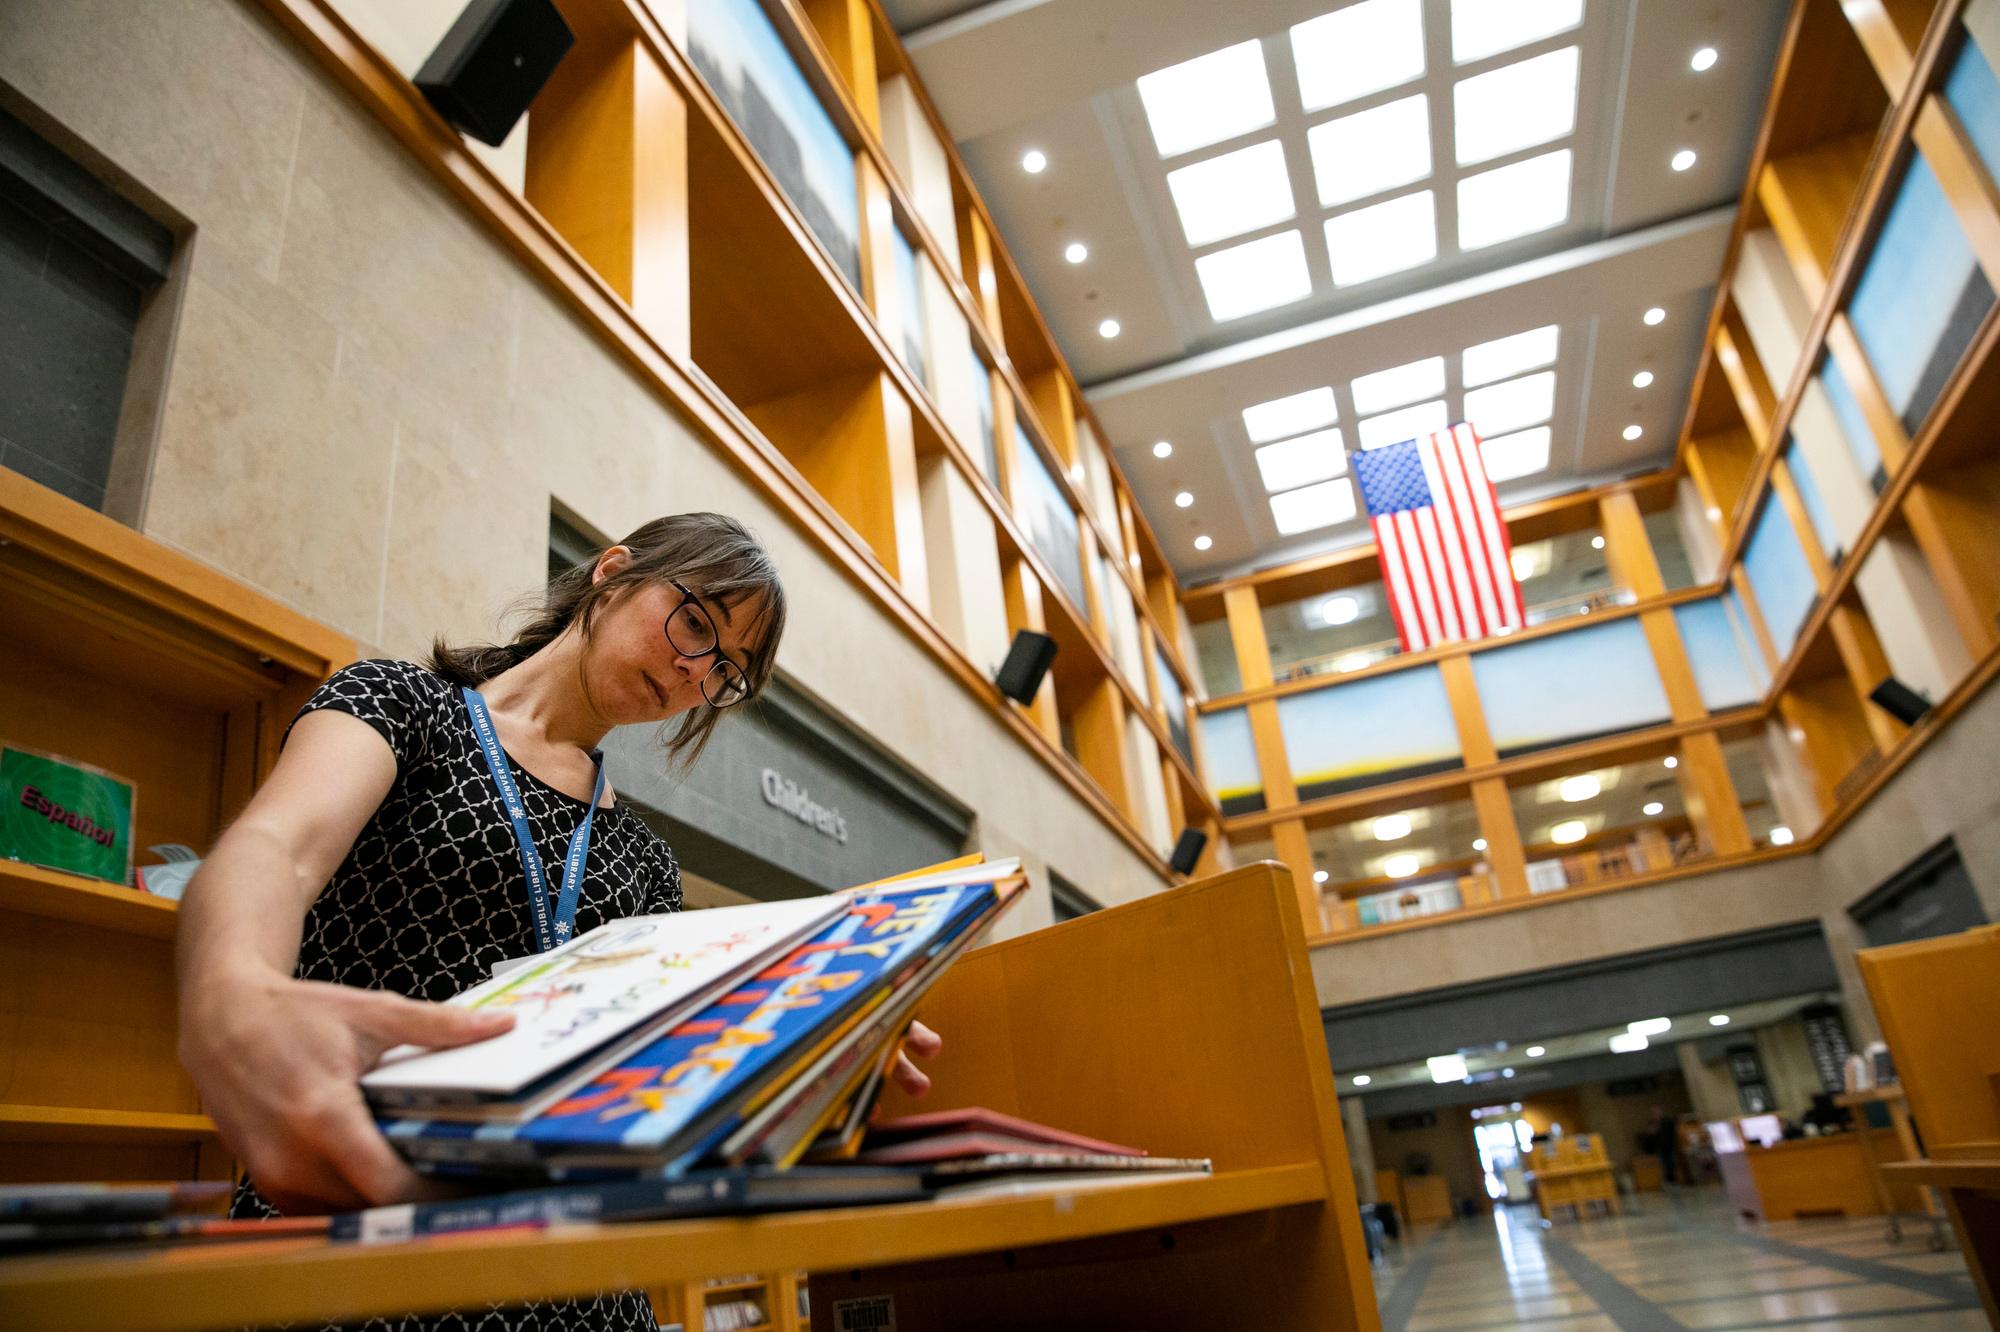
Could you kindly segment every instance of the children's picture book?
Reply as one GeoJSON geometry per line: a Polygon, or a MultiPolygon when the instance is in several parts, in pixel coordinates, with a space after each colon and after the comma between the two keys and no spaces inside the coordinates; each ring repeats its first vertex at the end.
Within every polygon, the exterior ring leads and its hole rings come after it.
{"type": "Polygon", "coordinates": [[[506,1033],[469,1046],[443,1050],[398,1046],[361,1080],[364,1092],[383,1114],[461,1115],[473,1119],[519,1120],[557,1099],[669,1025],[718,996],[847,909],[844,898],[820,897],[616,920],[453,997],[450,1004],[513,1013],[517,1024],[506,1033]]]}
{"type": "MultiPolygon", "coordinates": [[[[955,944],[964,945],[1018,896],[1023,883],[1015,863],[968,867],[831,898],[839,913],[815,934],[734,988],[635,1049],[567,1097],[520,1124],[472,1124],[412,1119],[384,1123],[391,1144],[421,1168],[461,1163],[543,1170],[554,1177],[575,1178],[574,1171],[661,1171],[673,1177],[702,1162],[749,1118],[775,1103],[794,1108],[787,1094],[828,1085],[809,1076],[830,1071],[846,1051],[874,1056],[900,1036],[901,1028],[883,1014],[906,1013],[940,969],[927,965],[955,944]]],[[[866,1078],[869,1059],[856,1058],[853,1077],[832,1082],[836,1094],[866,1078]]],[[[845,1103],[837,1097],[803,1128],[808,1138],[845,1103]]],[[[780,1113],[776,1122],[800,1125],[780,1113]]]]}
{"type": "Polygon", "coordinates": [[[866,1149],[870,1151],[916,1140],[935,1140],[941,1135],[968,1134],[1003,1135],[1032,1143],[1110,1155],[1147,1155],[1142,1149],[1123,1146],[977,1106],[911,1115],[870,1125],[867,1132],[866,1149]]]}
{"type": "Polygon", "coordinates": [[[185,1181],[150,1183],[75,1182],[0,1186],[0,1219],[19,1222],[67,1221],[76,1222],[155,1220],[172,1214],[224,1208],[235,1187],[231,1181],[185,1181]]]}
{"type": "Polygon", "coordinates": [[[89,1220],[0,1222],[0,1255],[91,1245],[149,1245],[164,1242],[188,1243],[309,1237],[328,1234],[330,1223],[327,1217],[285,1217],[235,1220],[206,1216],[169,1216],[151,1220],[89,1220]]]}

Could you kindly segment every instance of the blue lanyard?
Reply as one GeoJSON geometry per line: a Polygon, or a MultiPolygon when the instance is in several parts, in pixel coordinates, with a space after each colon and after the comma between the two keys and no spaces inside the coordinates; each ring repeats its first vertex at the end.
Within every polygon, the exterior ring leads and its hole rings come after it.
{"type": "Polygon", "coordinates": [[[462,688],[462,695],[476,738],[512,824],[522,868],[527,881],[539,951],[547,951],[571,938],[595,811],[603,796],[605,777],[601,756],[596,756],[594,784],[589,806],[571,837],[552,919],[545,873],[508,760],[497,739],[485,701],[474,689],[462,688]]]}

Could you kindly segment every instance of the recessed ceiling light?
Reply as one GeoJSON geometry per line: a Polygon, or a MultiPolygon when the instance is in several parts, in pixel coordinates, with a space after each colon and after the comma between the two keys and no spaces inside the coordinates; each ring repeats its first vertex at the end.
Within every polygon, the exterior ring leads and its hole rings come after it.
{"type": "Polygon", "coordinates": [[[1586,774],[1561,780],[1558,785],[1558,795],[1563,802],[1576,803],[1596,798],[1601,792],[1602,788],[1600,779],[1594,775],[1586,774]]]}
{"type": "Polygon", "coordinates": [[[1252,39],[1143,76],[1136,83],[1160,157],[1168,157],[1229,139],[1273,123],[1275,115],[1260,41],[1252,39]]]}
{"type": "Polygon", "coordinates": [[[1319,607],[1319,617],[1326,625],[1336,627],[1350,623],[1359,617],[1361,609],[1361,603],[1356,597],[1342,594],[1327,598],[1319,607]]]}
{"type": "Polygon", "coordinates": [[[1542,372],[1468,391],[1464,396],[1464,412],[1467,420],[1482,437],[1496,437],[1549,420],[1552,414],[1556,379],[1555,371],[1542,372]]]}
{"type": "Polygon", "coordinates": [[[1038,174],[1045,170],[1048,164],[1048,160],[1045,154],[1039,150],[1030,150],[1023,155],[1020,166],[1029,174],[1038,174]]]}
{"type": "Polygon", "coordinates": [[[1439,356],[1357,377],[1350,386],[1354,408],[1358,413],[1371,414],[1418,400],[1442,396],[1445,391],[1445,360],[1439,356]]]}
{"type": "Polygon", "coordinates": [[[1568,820],[1554,825],[1550,831],[1550,838],[1553,843],[1566,845],[1581,841],[1587,836],[1589,831],[1587,823],[1582,820],[1568,820]]]}
{"type": "Polygon", "coordinates": [[[1290,37],[1304,111],[1311,112],[1402,84],[1423,74],[1425,62],[1420,0],[1364,0],[1291,27],[1290,37]]]}
{"type": "Polygon", "coordinates": [[[1487,839],[1483,838],[1475,838],[1472,844],[1472,849],[1476,851],[1483,851],[1487,849],[1488,845],[1487,839]]]}
{"type": "Polygon", "coordinates": [[[1404,813],[1379,817],[1373,822],[1372,831],[1376,841],[1395,841],[1408,836],[1412,830],[1411,820],[1404,813]]]}
{"type": "Polygon", "coordinates": [[[1349,286],[1421,265],[1437,257],[1434,201],[1432,191],[1426,190],[1328,218],[1324,226],[1335,286],[1349,286]]]}
{"type": "Polygon", "coordinates": [[[1465,348],[1461,356],[1462,373],[1465,386],[1472,387],[1515,376],[1525,371],[1552,364],[1556,359],[1559,343],[1559,328],[1554,324],[1465,348]]]}
{"type": "Polygon", "coordinates": [[[1253,444],[1284,438],[1318,428],[1337,420],[1338,411],[1332,387],[1319,387],[1245,408],[1241,413],[1246,430],[1253,444]]]}
{"type": "Polygon", "coordinates": [[[1771,844],[1777,846],[1790,845],[1794,840],[1794,835],[1788,826],[1779,825],[1772,828],[1768,836],[1771,844]]]}
{"type": "Polygon", "coordinates": [[[1458,1054],[1429,1057],[1425,1062],[1434,1083],[1441,1084],[1452,1082],[1461,1082],[1467,1079],[1469,1070],[1465,1058],[1458,1054]]]}
{"type": "Polygon", "coordinates": [[[1666,317],[1665,309],[1656,306],[1648,309],[1643,316],[1643,322],[1649,326],[1656,326],[1662,323],[1666,317]]]}
{"type": "Polygon", "coordinates": [[[1383,873],[1389,878],[1405,878],[1414,875],[1421,867],[1421,858],[1416,852],[1401,852],[1384,858],[1382,865],[1383,873]]]}
{"type": "Polygon", "coordinates": [[[1306,264],[1302,234],[1295,229],[1203,256],[1195,264],[1212,319],[1222,322],[1294,302],[1311,294],[1311,277],[1306,264]]]}
{"type": "Polygon", "coordinates": [[[1511,1067],[1506,1067],[1502,1069],[1502,1078],[1512,1078],[1516,1076],[1516,1070],[1511,1067]]]}
{"type": "Polygon", "coordinates": [[[1454,63],[1463,64],[1569,30],[1581,21],[1584,0],[1452,0],[1452,46],[1454,63]]]}
{"type": "Polygon", "coordinates": [[[1612,1035],[1609,1041],[1609,1047],[1613,1053],[1628,1053],[1637,1052],[1648,1048],[1650,1043],[1647,1036],[1631,1032],[1612,1035]]]}
{"type": "Polygon", "coordinates": [[[1191,492],[1181,491],[1176,494],[1174,498],[1175,505],[1180,508],[1189,508],[1194,502],[1194,497],[1191,492]]]}
{"type": "Polygon", "coordinates": [[[1653,801],[1645,804],[1642,808],[1642,814],[1651,817],[1658,816],[1664,813],[1665,806],[1663,802],[1653,801]]]}
{"type": "Polygon", "coordinates": [[[1117,337],[1121,331],[1121,325],[1117,319],[1105,319],[1098,325],[1098,332],[1102,338],[1109,339],[1117,337]]]}
{"type": "Polygon", "coordinates": [[[1641,438],[1644,432],[1642,427],[1636,423],[1626,426],[1621,433],[1623,438],[1628,441],[1633,441],[1641,438]]]}
{"type": "Polygon", "coordinates": [[[1539,1058],[1546,1054],[1546,1048],[1539,1045],[1527,1047],[1525,1054],[1531,1058],[1539,1058]]]}
{"type": "Polygon", "coordinates": [[[1355,1075],[1351,1080],[1352,1085],[1358,1087],[1369,1086],[1372,1080],[1369,1075],[1363,1074],[1361,1075],[1355,1075]]]}
{"type": "Polygon", "coordinates": [[[1670,755],[1663,760],[1664,767],[1671,770],[1677,768],[1679,761],[1677,757],[1670,755]]]}
{"type": "Polygon", "coordinates": [[[1444,430],[1448,427],[1446,404],[1441,400],[1434,400],[1362,420],[1358,427],[1361,444],[1364,449],[1372,449],[1415,439],[1444,430]]]}
{"type": "Polygon", "coordinates": [[[1346,474],[1347,459],[1341,430],[1336,427],[1257,448],[1254,456],[1267,493],[1277,493],[1346,474]]]}
{"type": "Polygon", "coordinates": [[[1717,51],[1711,47],[1703,47],[1694,52],[1690,61],[1691,68],[1696,72],[1705,72],[1716,64],[1718,57],[1717,51]]]}
{"type": "Polygon", "coordinates": [[[1461,179],[1457,187],[1459,246],[1468,251],[1557,227],[1569,217],[1572,151],[1563,149],[1461,179]]]}
{"type": "Polygon", "coordinates": [[[1327,882],[1330,876],[1328,871],[1324,870],[1316,870],[1313,875],[1314,883],[1321,884],[1327,882]]]}
{"type": "Polygon", "coordinates": [[[1162,459],[1170,457],[1174,450],[1174,446],[1168,441],[1162,440],[1156,442],[1151,449],[1155,458],[1162,459]]]}
{"type": "Polygon", "coordinates": [[[1726,1014],[1717,1014],[1709,1016],[1708,1023],[1713,1027],[1719,1027],[1728,1025],[1731,1020],[1730,1016],[1726,1014]]]}
{"type": "Polygon", "coordinates": [[[1423,179],[1432,171],[1427,96],[1420,94],[1314,126],[1306,134],[1320,202],[1324,206],[1343,204],[1423,179]]]}
{"type": "Polygon", "coordinates": [[[1663,1034],[1671,1030],[1672,1026],[1671,1018],[1660,1017],[1629,1022],[1627,1031],[1639,1035],[1649,1036],[1663,1034]]]}
{"type": "Polygon", "coordinates": [[[1605,539],[1602,535],[1592,536],[1591,543],[1591,547],[1595,550],[1601,550],[1605,548],[1606,543],[1605,539]]]}
{"type": "Polygon", "coordinates": [[[1634,388],[1643,389],[1650,386],[1654,381],[1654,374],[1648,370],[1643,370],[1634,375],[1632,382],[1634,388]]]}
{"type": "Polygon", "coordinates": [[[1295,209],[1282,144],[1275,139],[1219,155],[1170,172],[1166,178],[1189,246],[1200,246],[1249,232],[1294,217],[1295,209]]]}
{"type": "Polygon", "coordinates": [[[1293,535],[1348,520],[1356,515],[1356,501],[1352,485],[1346,479],[1336,479],[1310,485],[1297,490],[1270,497],[1268,501],[1276,528],[1281,535],[1293,535]]]}
{"type": "Polygon", "coordinates": [[[1453,88],[1456,159],[1460,166],[1483,162],[1561,138],[1575,130],[1579,53],[1574,46],[1515,63],[1462,81],[1453,88]]]}
{"type": "Polygon", "coordinates": [[[1488,480],[1496,484],[1517,479],[1544,470],[1550,464],[1552,432],[1549,426],[1539,426],[1481,442],[1481,454],[1488,480]]]}
{"type": "Polygon", "coordinates": [[[1079,242],[1072,242],[1064,249],[1064,257],[1071,265],[1080,264],[1086,260],[1089,252],[1086,246],[1079,242]]]}
{"type": "Polygon", "coordinates": [[[1671,169],[1676,172],[1684,172],[1690,169],[1697,161],[1697,156],[1694,150],[1685,148],[1676,152],[1670,160],[1671,169]]]}
{"type": "Polygon", "coordinates": [[[1206,534],[1196,536],[1192,544],[1196,550],[1204,552],[1210,549],[1212,545],[1212,539],[1206,534]]]}

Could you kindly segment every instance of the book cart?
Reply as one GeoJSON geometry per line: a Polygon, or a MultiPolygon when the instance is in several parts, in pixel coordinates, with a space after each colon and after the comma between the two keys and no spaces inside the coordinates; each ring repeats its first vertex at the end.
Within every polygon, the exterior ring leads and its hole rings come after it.
{"type": "MultiPolygon", "coordinates": [[[[352,641],[96,512],[7,470],[0,474],[0,741],[49,751],[105,769],[136,784],[133,843],[143,864],[151,845],[178,842],[204,854],[274,764],[284,727],[322,677],[356,655],[352,641]]],[[[0,1182],[227,1179],[233,1169],[176,1058],[172,951],[178,904],[120,885],[0,859],[0,1182]]]]}
{"type": "Polygon", "coordinates": [[[1379,1325],[1295,890],[1284,868],[1267,861],[969,953],[943,977],[922,1015],[947,1038],[924,1109],[979,1105],[1175,1156],[1212,1156],[1213,1176],[1120,1182],[1021,1195],[728,1218],[465,1235],[372,1246],[286,1239],[146,1253],[84,1253],[0,1261],[0,1327],[198,1329],[447,1308],[622,1288],[647,1288],[663,1306],[692,1284],[736,1273],[810,1273],[811,1327],[829,1332],[844,1305],[851,1325],[925,1329],[1282,1327],[1288,1329],[1376,1329],[1379,1325]]]}

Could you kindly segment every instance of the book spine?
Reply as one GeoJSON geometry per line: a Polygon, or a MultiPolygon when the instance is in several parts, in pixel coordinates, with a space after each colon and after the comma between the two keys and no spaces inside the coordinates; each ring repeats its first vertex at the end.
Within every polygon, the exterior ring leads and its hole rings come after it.
{"type": "Polygon", "coordinates": [[[628,1181],[603,1186],[541,1191],[529,1194],[375,1208],[333,1217],[330,1235],[334,1241],[369,1243],[395,1242],[424,1236],[504,1228],[540,1227],[585,1222],[655,1218],[729,1211],[741,1206],[745,1190],[742,1178],[713,1178],[694,1181],[628,1181]]]}

